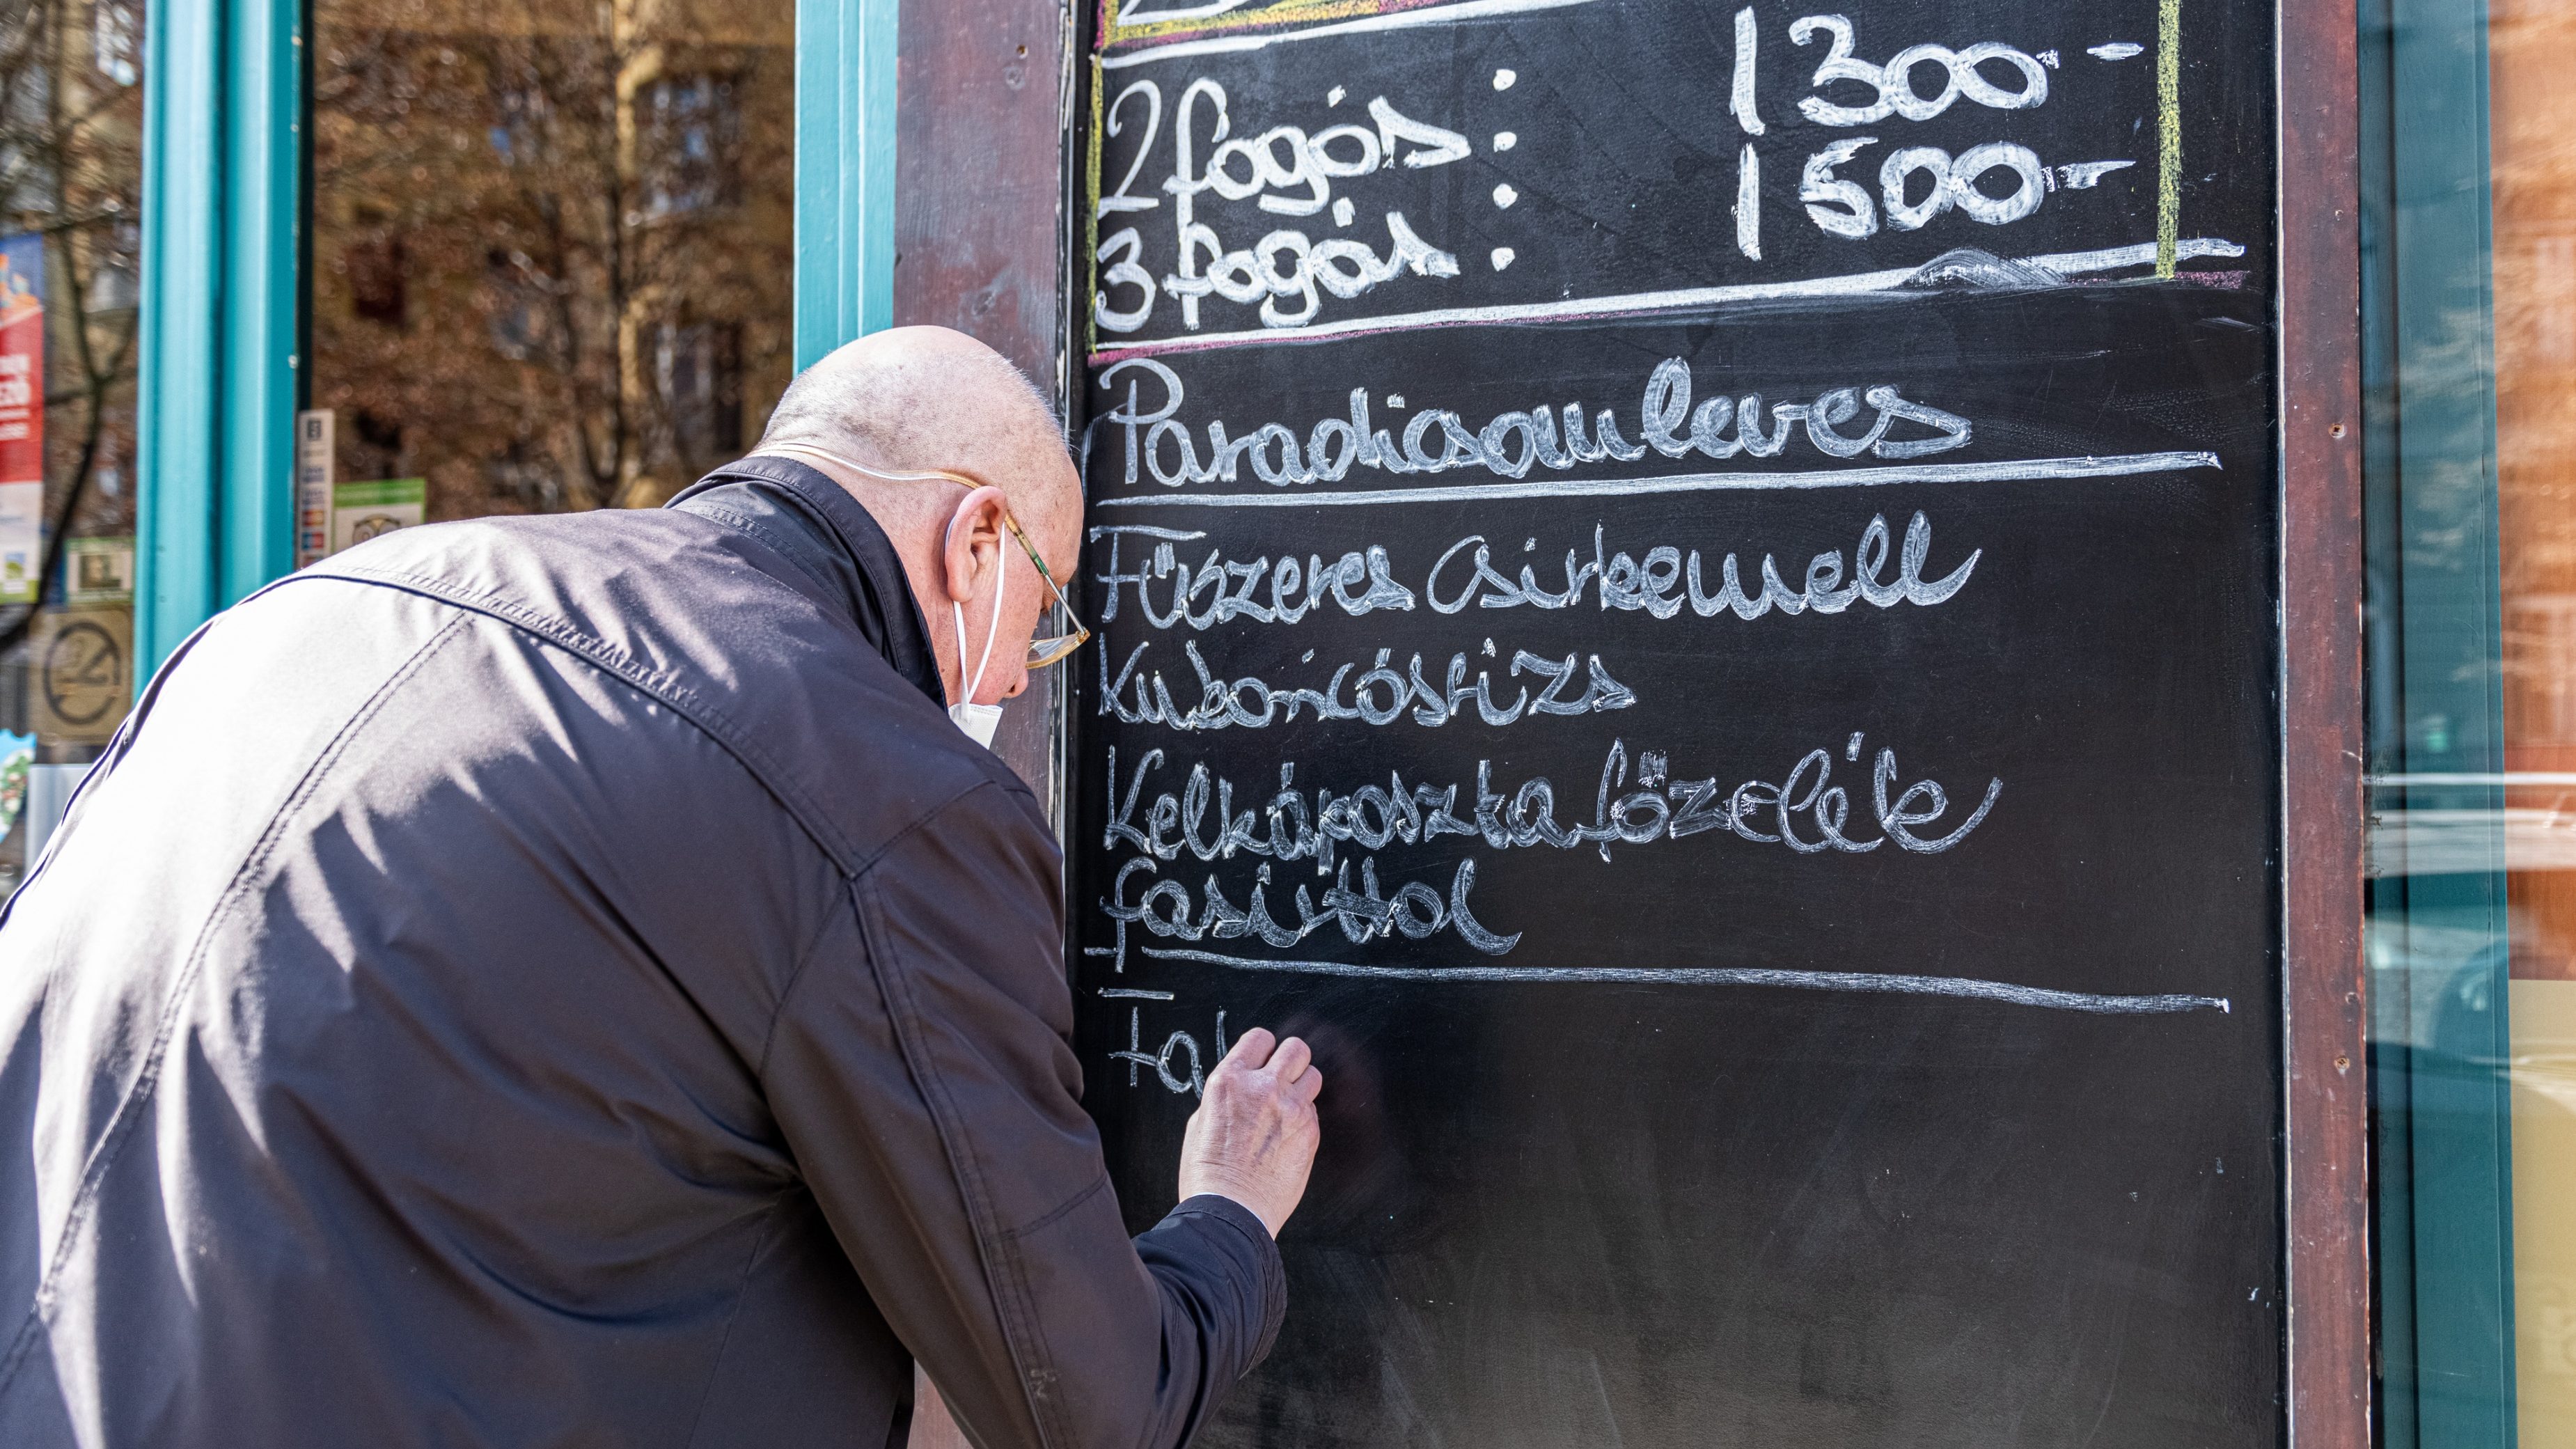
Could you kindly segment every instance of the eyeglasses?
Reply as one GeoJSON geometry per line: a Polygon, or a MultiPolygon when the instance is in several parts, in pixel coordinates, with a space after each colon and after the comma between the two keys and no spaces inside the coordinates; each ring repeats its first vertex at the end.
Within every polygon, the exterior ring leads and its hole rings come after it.
{"type": "Polygon", "coordinates": [[[1026,667],[1032,669],[1046,668],[1060,662],[1080,648],[1092,635],[1079,621],[1041,556],[1019,523],[1006,506],[1003,512],[1003,522],[1010,535],[1018,542],[1047,588],[1069,632],[1032,637],[1027,653],[1026,667]]]}
{"type": "MultiPolygon", "coordinates": [[[[1005,504],[1002,519],[1005,529],[1023,550],[1046,587],[1069,632],[1039,635],[1030,640],[1025,666],[1033,670],[1056,665],[1079,649],[1091,636],[1091,631],[1080,623],[1052,573],[1019,522],[1005,504]]],[[[897,473],[874,468],[836,454],[798,444],[774,444],[762,451],[773,453],[793,453],[832,463],[871,478],[891,482],[949,481],[972,490],[986,486],[966,476],[942,470],[897,473]]]]}

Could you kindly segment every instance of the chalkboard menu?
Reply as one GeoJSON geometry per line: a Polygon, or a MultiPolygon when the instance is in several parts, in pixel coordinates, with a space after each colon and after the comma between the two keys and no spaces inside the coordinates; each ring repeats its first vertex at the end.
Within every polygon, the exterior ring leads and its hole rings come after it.
{"type": "Polygon", "coordinates": [[[2283,1439],[2272,12],[2190,1],[1781,4],[1688,0],[1111,0],[1093,32],[1072,162],[1085,179],[1079,416],[1089,507],[1083,605],[1100,632],[1073,685],[1069,905],[1086,1090],[1131,1222],[1157,1218],[1203,1074],[1246,1026],[1307,1035],[1323,1062],[1325,1143],[1308,1200],[1282,1238],[1294,1298],[1277,1352],[1238,1389],[1207,1441],[1228,1446],[2247,1445],[2283,1439]]]}

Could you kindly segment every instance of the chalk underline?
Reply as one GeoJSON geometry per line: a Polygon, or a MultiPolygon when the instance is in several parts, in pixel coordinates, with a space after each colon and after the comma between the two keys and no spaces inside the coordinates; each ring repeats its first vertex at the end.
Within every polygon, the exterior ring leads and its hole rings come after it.
{"type": "MultiPolygon", "coordinates": [[[[1956,294],[1946,287],[1905,288],[1928,264],[1837,276],[1680,289],[1538,303],[1449,308],[1391,314],[1326,323],[1175,336],[1096,348],[1090,355],[1091,366],[1102,366],[1131,356],[1238,346],[1352,338],[1391,332],[1474,325],[1498,325],[1600,318],[1744,302],[1844,297],[1881,293],[1929,297],[1956,294]]],[[[2007,268],[2034,268],[2066,278],[2159,262],[2159,244],[2145,243],[2120,247],[2026,257],[2002,263],[2007,268]]],[[[2175,243],[2176,259],[2243,256],[2242,245],[2216,238],[2190,238],[2175,243]]]]}
{"type": "Polygon", "coordinates": [[[1155,506],[1258,507],[1337,506],[1571,497],[1607,497],[1702,491],[1811,489],[1905,484],[2100,478],[2221,467],[2216,455],[2205,450],[1973,463],[1875,465],[1852,468],[1765,472],[1712,472],[1625,479],[1576,480],[1546,479],[1524,482],[1371,490],[1278,491],[1259,493],[1157,493],[1094,500],[1094,508],[1155,506]]]}
{"type": "Polygon", "coordinates": [[[2183,994],[2105,994],[2057,990],[1975,978],[1873,973],[1850,973],[1760,968],[1612,968],[1488,967],[1404,968],[1309,960],[1251,958],[1187,949],[1138,948],[1149,958],[1193,961],[1244,970],[1399,981],[1522,983],[1601,983],[1655,985],[1730,985],[1868,993],[1943,996],[2094,1014],[2121,1015],[2172,1014],[2203,1010],[2232,1014],[2230,1001],[2223,997],[2183,994]]]}
{"type": "MultiPolygon", "coordinates": [[[[1573,7],[1593,0],[1466,0],[1462,3],[1386,13],[1300,29],[1186,40],[1104,57],[1099,62],[1105,71],[1196,55],[1255,51],[1275,44],[1342,35],[1409,28],[1573,7]]],[[[1220,21],[1208,29],[1219,29],[1224,11],[1205,15],[1173,18],[1220,21]]],[[[1258,12],[1237,20],[1237,24],[1261,23],[1258,12]]],[[[1113,33],[1109,43],[1114,45],[1127,37],[1113,33]]],[[[1153,24],[1152,15],[1143,24],[1153,24]]]]}

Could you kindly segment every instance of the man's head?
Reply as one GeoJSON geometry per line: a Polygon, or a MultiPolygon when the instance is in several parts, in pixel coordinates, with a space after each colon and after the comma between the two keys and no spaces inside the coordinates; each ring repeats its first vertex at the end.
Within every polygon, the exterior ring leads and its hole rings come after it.
{"type": "Polygon", "coordinates": [[[1052,409],[1026,377],[996,352],[964,334],[934,326],[883,331],[842,346],[797,377],[783,395],[755,453],[777,453],[819,467],[866,507],[891,539],[925,619],[950,703],[994,704],[1025,689],[1027,646],[1052,598],[1005,524],[1006,514],[1018,520],[1058,581],[1070,581],[1081,525],[1081,489],[1052,409]],[[974,481],[882,479],[816,456],[817,452],[889,473],[949,472],[974,481]],[[970,702],[966,690],[990,637],[991,653],[970,702]]]}

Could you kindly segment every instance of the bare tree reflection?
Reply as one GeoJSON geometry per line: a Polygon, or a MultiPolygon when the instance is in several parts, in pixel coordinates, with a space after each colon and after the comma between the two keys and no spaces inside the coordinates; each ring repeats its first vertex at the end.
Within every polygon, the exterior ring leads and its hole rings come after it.
{"type": "Polygon", "coordinates": [[[338,410],[342,477],[427,476],[432,517],[657,504],[699,472],[739,454],[788,376],[792,134],[792,22],[784,9],[683,0],[391,0],[321,0],[315,17],[314,404],[338,410]]]}

